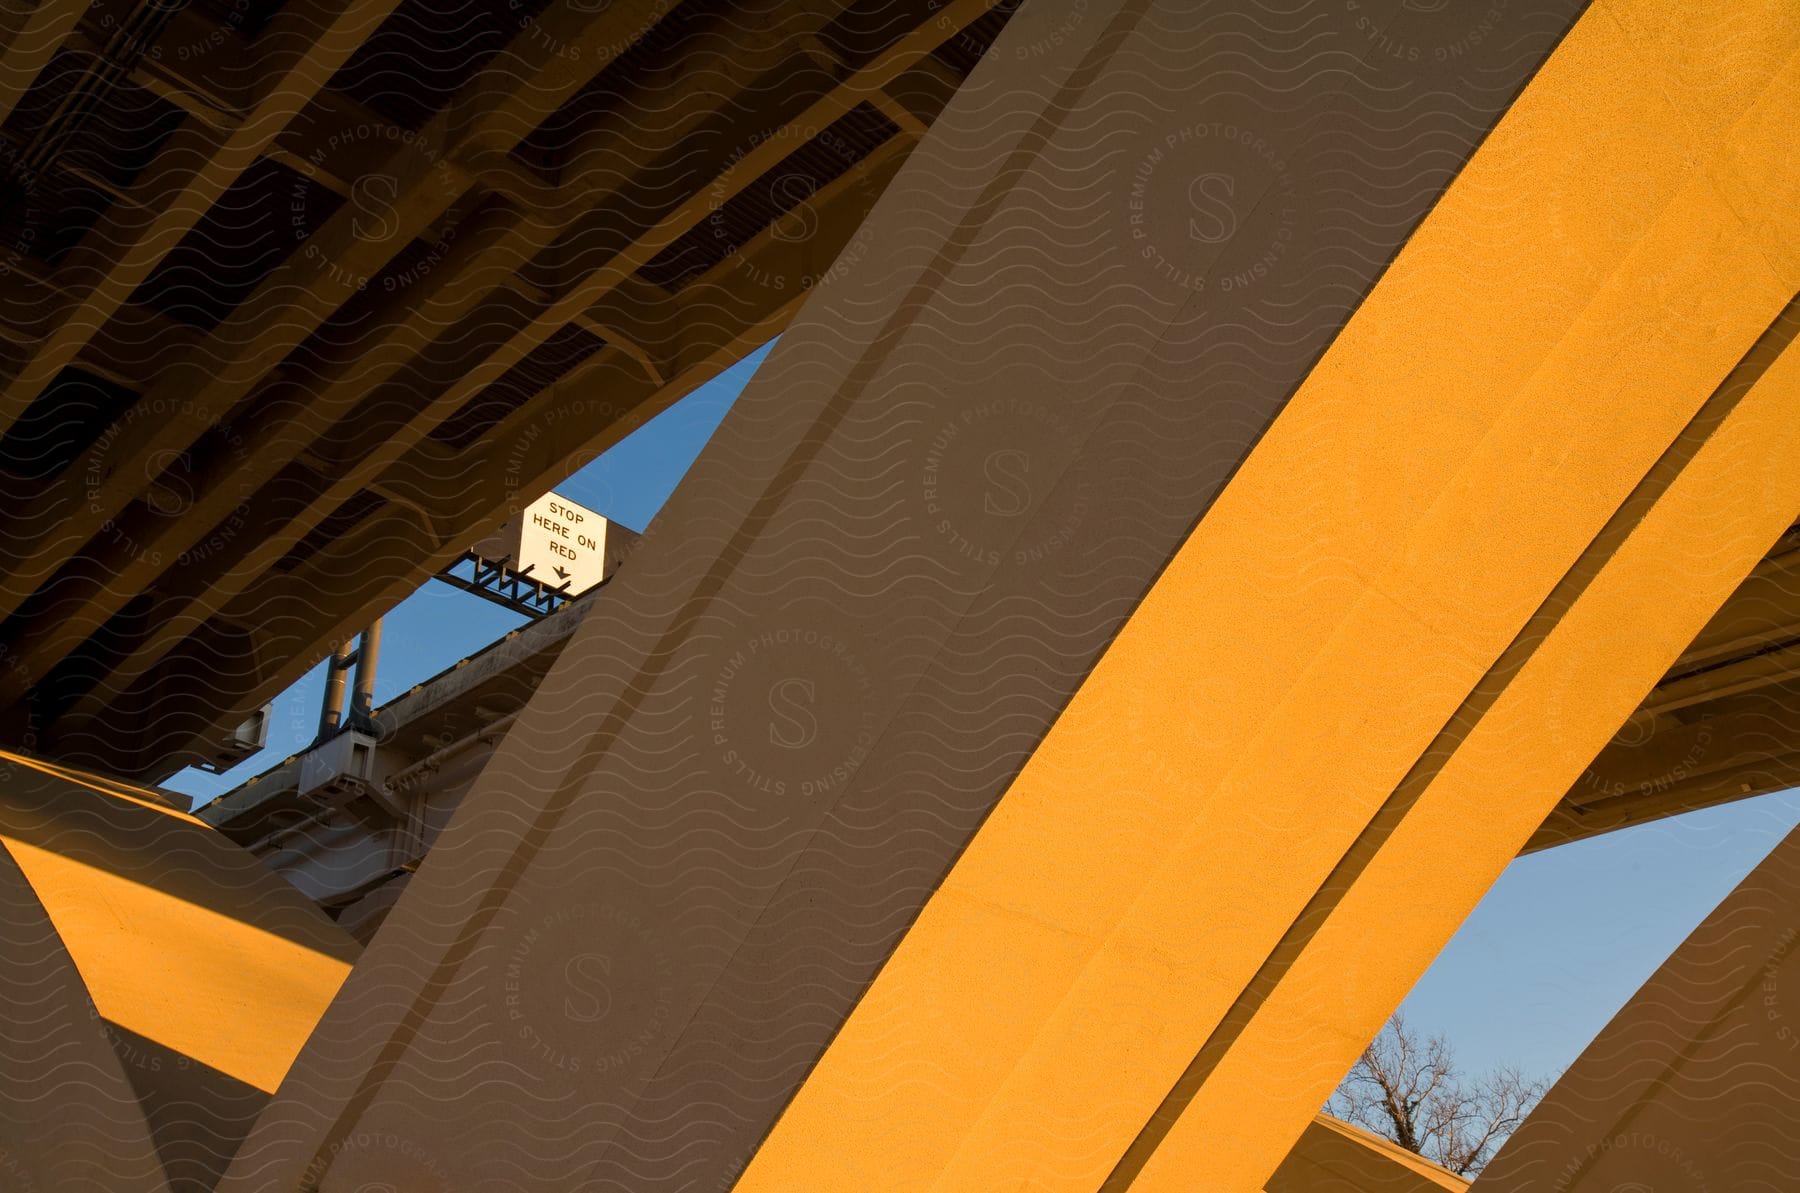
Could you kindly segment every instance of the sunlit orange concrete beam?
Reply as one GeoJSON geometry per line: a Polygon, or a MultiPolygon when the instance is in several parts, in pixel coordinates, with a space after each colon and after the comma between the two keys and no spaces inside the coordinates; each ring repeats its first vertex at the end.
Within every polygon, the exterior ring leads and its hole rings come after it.
{"type": "Polygon", "coordinates": [[[274,1090],[343,980],[358,951],[356,944],[253,858],[199,820],[76,773],[0,750],[0,839],[47,912],[101,1015],[109,1022],[266,1093],[274,1090]]]}
{"type": "MultiPolygon", "coordinates": [[[[1800,475],[1790,465],[1800,454],[1800,347],[1790,345],[1734,408],[1565,611],[1552,596],[1553,625],[1421,792],[1403,791],[1354,852],[1355,879],[1326,883],[1339,897],[1306,928],[1258,996],[1238,1003],[1242,1025],[1201,1053],[1201,1067],[1176,1104],[1165,1102],[1166,1119],[1140,1136],[1141,1150],[1108,1187],[1187,1193],[1199,1172],[1231,1189],[1250,1182],[1334,1088],[1354,1058],[1593,755],[1800,510],[1800,475]]],[[[1782,332],[1800,327],[1800,311],[1782,332]]]]}
{"type": "MultiPolygon", "coordinates": [[[[1794,110],[1794,27],[1773,7],[1742,8],[1734,37],[1698,36],[1672,5],[1604,0],[1591,9],[1447,193],[1133,616],[883,971],[739,1183],[739,1190],[817,1188],[1091,1190],[1138,1176],[1118,1163],[1320,901],[1343,908],[1340,865],[1398,791],[1460,753],[1500,665],[1571,571],[1583,565],[1671,446],[1703,434],[1709,399],[1795,294],[1793,183],[1782,113],[1794,110]]],[[[1339,1074],[1436,950],[1435,926],[1358,962],[1372,971],[1332,993],[1345,1003],[1282,1047],[1279,1017],[1227,1047],[1140,1184],[1164,1189],[1259,1189],[1323,1098],[1317,1073],[1339,1074]]],[[[1684,562],[1718,589],[1635,627],[1612,615],[1570,647],[1667,664],[1796,512],[1779,487],[1749,500],[1771,529],[1738,556],[1684,562]]],[[[1493,877],[1484,859],[1514,854],[1533,825],[1461,813],[1452,848],[1394,854],[1395,879],[1455,924],[1493,877]]],[[[1566,734],[1588,733],[1589,703],[1619,703],[1615,726],[1656,677],[1587,670],[1562,693],[1566,734]]],[[[1483,802],[1504,803],[1516,772],[1474,753],[1467,782],[1483,802]]],[[[1317,1011],[1319,977],[1288,996],[1317,1011]]],[[[1367,941],[1366,920],[1350,919],[1350,941],[1367,941]]]]}

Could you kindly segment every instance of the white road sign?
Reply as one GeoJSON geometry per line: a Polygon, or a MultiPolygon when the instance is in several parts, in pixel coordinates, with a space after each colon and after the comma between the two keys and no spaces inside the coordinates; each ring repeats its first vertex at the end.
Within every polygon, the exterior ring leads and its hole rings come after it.
{"type": "Polygon", "coordinates": [[[512,557],[512,568],[552,587],[561,587],[566,581],[568,594],[577,595],[599,583],[605,576],[607,519],[552,492],[527,506],[521,516],[478,545],[476,551],[487,558],[512,557]]]}

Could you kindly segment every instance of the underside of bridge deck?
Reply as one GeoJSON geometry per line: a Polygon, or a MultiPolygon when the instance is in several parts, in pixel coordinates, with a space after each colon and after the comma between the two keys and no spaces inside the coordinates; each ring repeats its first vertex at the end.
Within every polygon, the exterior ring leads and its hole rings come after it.
{"type": "Polygon", "coordinates": [[[534,0],[200,0],[185,4],[48,0],[14,17],[0,91],[0,255],[0,628],[0,735],[34,752],[147,778],[214,759],[235,724],[522,504],[781,329],[807,291],[845,250],[872,201],[1004,24],[1012,5],[991,0],[625,0],[604,5],[534,0]]]}

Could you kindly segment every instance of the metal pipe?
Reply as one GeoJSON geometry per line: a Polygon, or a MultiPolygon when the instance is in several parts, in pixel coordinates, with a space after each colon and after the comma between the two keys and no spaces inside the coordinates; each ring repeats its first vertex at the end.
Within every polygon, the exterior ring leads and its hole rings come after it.
{"type": "Polygon", "coordinates": [[[359,728],[372,731],[373,723],[373,696],[381,642],[382,620],[378,616],[363,632],[356,654],[356,670],[351,709],[351,723],[359,728]]]}
{"type": "Polygon", "coordinates": [[[317,741],[322,741],[336,733],[340,724],[344,710],[347,674],[354,649],[354,640],[346,640],[337,647],[329,661],[321,709],[317,741]]]}

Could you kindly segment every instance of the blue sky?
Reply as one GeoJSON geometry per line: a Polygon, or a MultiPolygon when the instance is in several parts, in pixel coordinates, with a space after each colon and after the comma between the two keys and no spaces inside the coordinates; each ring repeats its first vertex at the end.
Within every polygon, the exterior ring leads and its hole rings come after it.
{"type": "Polygon", "coordinates": [[[660,508],[729,409],[731,404],[771,349],[773,342],[756,350],[712,381],[702,386],[556,488],[558,492],[640,533],[660,508]]]}
{"type": "MultiPolygon", "coordinates": [[[[1514,1062],[1531,1075],[1551,1075],[1567,1066],[1664,958],[1800,819],[1800,792],[1788,792],[1658,822],[1520,859],[1509,868],[1411,993],[1404,1007],[1414,1027],[1445,1036],[1471,1071],[1514,1062]]],[[[564,483],[557,491],[635,530],[641,530],[663,503],[768,351],[766,346],[680,402],[564,483]]],[[[382,703],[520,625],[524,618],[446,585],[431,581],[387,616],[375,701],[382,703]]],[[[204,802],[304,746],[315,733],[323,681],[322,665],[274,702],[269,748],[223,777],[187,770],[166,785],[204,802]]]]}
{"type": "MultiPolygon", "coordinates": [[[[556,488],[559,493],[639,532],[665,501],[773,344],[759,349],[670,408],[556,488]]],[[[375,694],[377,706],[471,654],[528,620],[493,603],[431,580],[386,616],[375,694]]],[[[309,744],[316,732],[326,670],[322,663],[273,702],[268,747],[221,777],[191,768],[173,777],[164,786],[205,803],[309,744]]]]}
{"type": "Polygon", "coordinates": [[[1520,858],[1509,867],[1403,1004],[1412,1027],[1445,1035],[1466,1067],[1477,1071],[1514,1062],[1528,1074],[1549,1076],[1565,1068],[1678,944],[1800,820],[1800,792],[1788,791],[1659,821],[1520,858]]]}

